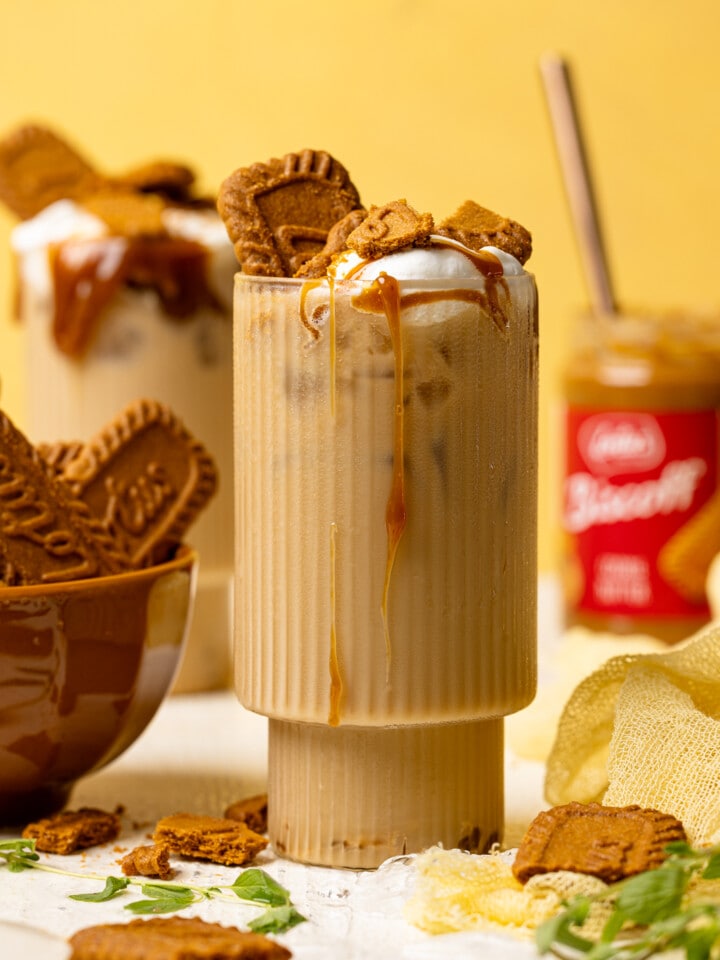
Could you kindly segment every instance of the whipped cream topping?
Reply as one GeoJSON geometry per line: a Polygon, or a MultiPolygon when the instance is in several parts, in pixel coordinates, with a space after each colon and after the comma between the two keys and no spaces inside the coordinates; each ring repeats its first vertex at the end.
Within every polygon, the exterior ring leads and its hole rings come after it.
{"type": "MultiPolygon", "coordinates": [[[[88,241],[111,237],[116,256],[120,259],[132,238],[112,236],[105,222],[74,201],[63,199],[49,205],[34,217],[17,225],[11,233],[11,247],[20,259],[22,278],[37,290],[50,291],[52,287],[47,250],[54,245],[75,241],[88,241]]],[[[232,294],[232,278],[237,268],[237,262],[223,222],[215,210],[168,207],[162,213],[163,225],[169,237],[196,242],[208,252],[207,278],[212,291],[227,311],[231,312],[232,294]]],[[[107,261],[107,270],[112,269],[115,262],[107,261]]],[[[83,253],[81,249],[76,256],[82,259],[83,253]]]]}
{"type": "MultiPolygon", "coordinates": [[[[11,244],[16,253],[23,254],[35,249],[71,239],[92,239],[108,235],[109,231],[105,222],[74,201],[63,199],[51,204],[33,218],[17,225],[12,232],[11,244]]],[[[212,209],[200,210],[169,207],[162,212],[163,224],[169,236],[197,241],[209,250],[232,249],[224,224],[217,213],[212,209]]]]}
{"type": "Polygon", "coordinates": [[[24,254],[71,238],[80,239],[93,239],[106,235],[108,231],[104,222],[71,200],[60,200],[51,204],[34,217],[17,225],[13,230],[11,236],[11,245],[16,254],[24,254]]]}
{"type": "MultiPolygon", "coordinates": [[[[330,269],[330,274],[335,280],[354,279],[369,281],[376,279],[382,272],[399,280],[476,279],[485,275],[477,264],[479,254],[454,239],[432,234],[429,246],[408,247],[373,260],[365,260],[352,250],[345,251],[335,259],[330,269]]],[[[483,247],[480,255],[495,259],[502,268],[502,276],[522,275],[526,272],[514,256],[493,246],[483,247]]]]}

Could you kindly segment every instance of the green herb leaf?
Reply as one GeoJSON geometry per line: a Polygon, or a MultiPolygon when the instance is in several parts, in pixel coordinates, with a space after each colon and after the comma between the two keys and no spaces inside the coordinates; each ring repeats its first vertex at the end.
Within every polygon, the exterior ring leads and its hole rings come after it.
{"type": "Polygon", "coordinates": [[[104,902],[113,898],[128,887],[130,881],[127,877],[119,878],[119,877],[107,876],[105,886],[102,891],[96,893],[86,894],[75,894],[69,895],[70,899],[87,902],[104,902]]]}
{"type": "Polygon", "coordinates": [[[561,947],[570,947],[581,954],[585,960],[640,960],[655,953],[675,949],[682,951],[688,960],[708,960],[720,957],[720,903],[684,903],[690,881],[697,876],[707,879],[720,877],[720,848],[694,849],[683,842],[667,846],[668,857],[661,866],[621,881],[594,896],[577,898],[569,902],[561,913],[542,925],[536,933],[536,943],[541,953],[560,952],[561,947]],[[578,936],[575,931],[581,927],[594,901],[609,900],[614,907],[598,940],[593,942],[578,936]]]}
{"type": "Polygon", "coordinates": [[[68,877],[93,880],[106,883],[101,891],[88,894],[70,894],[70,899],[88,902],[103,902],[111,899],[131,885],[140,886],[145,898],[126,904],[124,908],[137,915],[172,913],[204,899],[223,898],[230,901],[233,896],[245,901],[266,905],[270,908],[250,924],[250,928],[278,933],[306,920],[291,904],[289,892],[260,868],[249,868],[239,875],[231,886],[212,886],[179,885],[161,881],[149,882],[133,877],[107,877],[70,871],[41,860],[35,850],[36,840],[20,838],[0,841],[0,866],[5,865],[12,873],[31,868],[68,877]]]}
{"type": "Polygon", "coordinates": [[[177,900],[185,900],[189,899],[191,901],[195,899],[195,895],[193,891],[190,887],[181,885],[171,884],[144,883],[141,888],[141,891],[145,896],[158,899],[177,900]]]}
{"type": "Polygon", "coordinates": [[[290,893],[261,868],[249,868],[238,876],[231,888],[240,899],[276,906],[290,905],[290,893]]]}
{"type": "Polygon", "coordinates": [[[666,860],[662,867],[633,876],[623,883],[617,903],[617,908],[631,920],[640,925],[645,925],[657,920],[661,920],[673,915],[680,909],[683,894],[687,885],[687,874],[681,867],[666,860]]]}
{"type": "Polygon", "coordinates": [[[294,906],[290,905],[271,907],[258,917],[248,923],[249,930],[259,933],[282,933],[301,923],[307,919],[299,913],[294,906]]]}
{"type": "Polygon", "coordinates": [[[720,878],[720,849],[714,847],[714,850],[710,852],[707,865],[702,874],[702,879],[716,879],[720,878]]]}
{"type": "Polygon", "coordinates": [[[29,869],[33,866],[33,862],[39,861],[40,857],[35,851],[36,843],[35,839],[29,839],[20,838],[0,842],[0,857],[5,859],[6,865],[11,872],[20,872],[24,870],[29,869]]]}
{"type": "Polygon", "coordinates": [[[173,912],[185,908],[202,897],[187,886],[170,884],[144,883],[141,888],[142,893],[150,899],[135,901],[124,908],[136,914],[159,914],[173,912]]]}
{"type": "Polygon", "coordinates": [[[685,936],[683,944],[685,949],[686,960],[709,960],[713,946],[717,939],[720,933],[717,924],[704,928],[698,928],[688,931],[685,936]]]}
{"type": "Polygon", "coordinates": [[[134,914],[144,915],[169,913],[177,911],[191,905],[194,901],[194,897],[191,896],[185,899],[173,898],[156,898],[144,900],[138,900],[126,905],[124,909],[128,910],[134,914]]]}
{"type": "Polygon", "coordinates": [[[585,952],[593,945],[588,941],[574,933],[571,927],[581,927],[588,915],[592,903],[587,896],[578,896],[569,902],[564,911],[540,925],[536,933],[536,944],[541,955],[549,952],[556,942],[585,952]]]}
{"type": "Polygon", "coordinates": [[[16,838],[11,840],[0,841],[0,856],[5,856],[7,852],[14,853],[34,859],[38,857],[35,851],[36,843],[35,839],[16,838]]]}

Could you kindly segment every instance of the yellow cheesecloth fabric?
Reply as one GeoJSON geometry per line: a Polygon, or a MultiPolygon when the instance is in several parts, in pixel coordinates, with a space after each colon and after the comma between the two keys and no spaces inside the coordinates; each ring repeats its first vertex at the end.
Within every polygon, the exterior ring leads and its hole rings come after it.
{"type": "MultiPolygon", "coordinates": [[[[406,920],[428,933],[437,934],[473,930],[496,930],[520,937],[530,938],[539,925],[556,914],[564,901],[580,894],[593,895],[606,889],[606,885],[595,877],[565,872],[550,873],[533,877],[523,886],[513,876],[509,861],[501,855],[472,855],[459,850],[446,850],[436,847],[416,856],[415,861],[417,878],[413,894],[406,903],[404,913],[406,920]]],[[[600,931],[611,905],[605,903],[594,909],[592,928],[600,931]]]]}
{"type": "Polygon", "coordinates": [[[545,789],[546,800],[554,805],[574,800],[581,802],[597,801],[618,806],[637,804],[673,814],[682,821],[691,843],[699,845],[720,843],[720,626],[715,624],[667,652],[614,657],[580,683],[565,706],[547,762],[545,789]]]}

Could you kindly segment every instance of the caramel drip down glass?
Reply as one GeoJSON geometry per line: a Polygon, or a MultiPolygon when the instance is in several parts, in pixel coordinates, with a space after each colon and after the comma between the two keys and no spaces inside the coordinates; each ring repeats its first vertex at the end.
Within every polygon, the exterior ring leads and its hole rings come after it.
{"type": "Polygon", "coordinates": [[[269,821],[271,840],[279,856],[330,866],[374,867],[389,857],[439,843],[479,851],[501,838],[503,826],[503,717],[530,703],[536,683],[537,299],[533,276],[431,281],[300,281],[237,275],[235,291],[235,445],[237,489],[235,681],[239,698],[246,707],[269,717],[269,821]]]}

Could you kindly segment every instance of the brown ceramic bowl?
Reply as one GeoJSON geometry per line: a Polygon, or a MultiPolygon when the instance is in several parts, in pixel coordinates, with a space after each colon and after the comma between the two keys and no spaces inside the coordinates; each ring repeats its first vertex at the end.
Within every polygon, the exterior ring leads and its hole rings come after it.
{"type": "Polygon", "coordinates": [[[0,825],[9,825],[46,815],[63,807],[76,780],[116,758],[140,735],[169,691],[179,663],[186,636],[196,576],[197,555],[190,547],[182,547],[172,561],[146,569],[117,575],[50,585],[0,587],[0,825]]]}

